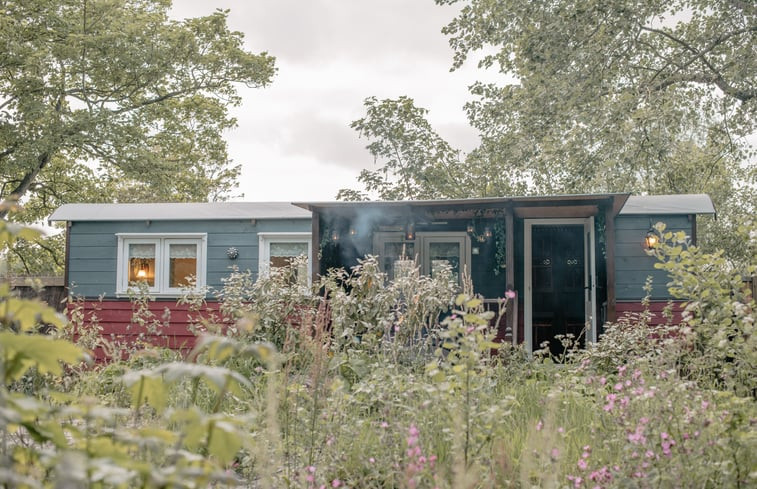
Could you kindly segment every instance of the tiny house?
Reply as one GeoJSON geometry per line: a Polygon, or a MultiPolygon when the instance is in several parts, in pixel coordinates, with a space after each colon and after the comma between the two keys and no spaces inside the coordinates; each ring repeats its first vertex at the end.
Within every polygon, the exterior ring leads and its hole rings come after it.
{"type": "Polygon", "coordinates": [[[192,346],[194,338],[187,330],[188,308],[175,302],[185,286],[210,287],[206,308],[217,308],[212,290],[219,290],[232,267],[264,275],[270,267],[285,265],[295,256],[307,255],[313,279],[333,267],[352,267],[367,254],[377,255],[389,280],[407,260],[414,260],[422,273],[432,275],[443,265],[450,266],[458,283],[467,278],[491,308],[510,290],[517,295],[497,328],[499,340],[523,345],[530,351],[558,335],[569,333],[590,342],[596,341],[604,323],[639,309],[647,276],[653,277],[652,310],[658,313],[669,299],[666,273],[654,268],[655,259],[647,255],[645,241],[651,227],[662,220],[670,230],[684,230],[695,242],[697,216],[716,213],[708,195],[632,196],[628,194],[592,194],[419,201],[367,202],[129,204],[67,204],[58,209],[49,219],[67,222],[65,282],[70,294],[84,298],[85,313],[97,312],[105,333],[120,335],[136,334],[127,327],[131,316],[129,288],[134,281],[144,282],[156,300],[149,305],[158,317],[170,311],[170,347],[192,346]]]}

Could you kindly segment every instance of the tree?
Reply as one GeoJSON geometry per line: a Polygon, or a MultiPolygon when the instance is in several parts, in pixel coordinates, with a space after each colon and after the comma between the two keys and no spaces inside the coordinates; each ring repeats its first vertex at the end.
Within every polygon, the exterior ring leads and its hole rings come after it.
{"type": "Polygon", "coordinates": [[[80,200],[82,187],[90,191],[88,200],[133,200],[129,192],[113,192],[139,186],[141,196],[164,200],[205,200],[232,187],[239,168],[231,167],[221,133],[235,124],[226,107],[240,103],[234,84],[261,86],[269,83],[275,71],[273,58],[264,53],[255,55],[244,50],[242,33],[228,31],[226,20],[228,12],[218,11],[205,17],[174,21],[168,19],[170,0],[5,0],[0,1],[0,69],[0,198],[16,197],[30,201],[32,208],[40,205],[47,210],[72,196],[80,200]]]}
{"type": "MultiPolygon", "coordinates": [[[[385,200],[449,198],[461,195],[460,179],[465,175],[461,172],[460,151],[454,149],[434,131],[426,118],[427,111],[414,105],[413,100],[407,97],[378,101],[374,96],[365,100],[366,116],[352,123],[351,127],[361,135],[373,141],[366,147],[376,160],[384,161],[383,167],[375,171],[362,170],[358,178],[368,191],[385,200]]],[[[364,200],[368,195],[358,191],[342,189],[336,198],[346,200],[364,200]]]]}
{"type": "MultiPolygon", "coordinates": [[[[171,0],[0,0],[0,147],[0,200],[21,199],[25,210],[11,218],[29,223],[46,217],[55,208],[65,202],[201,201],[222,199],[235,186],[240,167],[231,165],[221,133],[236,124],[227,107],[241,103],[235,85],[262,86],[270,82],[275,72],[274,58],[265,53],[254,54],[244,50],[242,33],[229,31],[226,22],[228,11],[217,11],[209,16],[175,21],[168,18],[171,0]]],[[[19,254],[46,251],[42,244],[17,243],[8,260],[30,273],[27,263],[40,263],[38,258],[19,254]]]]}
{"type": "MultiPolygon", "coordinates": [[[[722,218],[715,226],[719,233],[735,231],[733,218],[744,212],[754,213],[755,153],[747,138],[757,130],[757,7],[753,2],[692,0],[637,2],[626,0],[567,0],[523,2],[518,0],[436,0],[437,4],[463,4],[459,14],[444,30],[454,51],[453,70],[460,67],[471,55],[480,55],[479,68],[499,70],[507,84],[477,83],[471,87],[472,100],[465,105],[470,123],[480,132],[481,146],[460,160],[469,195],[505,195],[516,193],[646,192],[651,193],[707,192],[712,195],[722,218]]],[[[414,134],[405,132],[401,138],[412,138],[414,134]]]]}

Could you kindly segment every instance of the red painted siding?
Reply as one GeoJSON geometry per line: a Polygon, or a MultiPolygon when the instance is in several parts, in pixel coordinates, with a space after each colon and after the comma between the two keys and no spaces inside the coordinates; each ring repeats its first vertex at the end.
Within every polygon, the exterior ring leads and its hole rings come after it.
{"type": "MultiPolygon", "coordinates": [[[[111,342],[120,342],[126,345],[134,345],[141,342],[152,345],[171,348],[184,352],[190,351],[194,346],[196,337],[190,329],[190,325],[200,323],[205,319],[213,319],[214,324],[221,321],[218,302],[208,302],[199,311],[192,311],[188,305],[167,301],[153,301],[148,303],[148,310],[153,315],[146,319],[149,324],[157,324],[155,328],[140,325],[135,319],[137,306],[128,301],[108,300],[104,301],[86,301],[69,305],[67,311],[70,316],[75,315],[79,307],[83,317],[84,328],[95,323],[100,325],[102,337],[111,342]],[[150,328],[157,331],[149,332],[150,328]]],[[[94,351],[96,361],[107,361],[110,355],[101,346],[94,351]]],[[[80,333],[76,331],[75,338],[80,333]]]]}
{"type": "MultiPolygon", "coordinates": [[[[663,314],[663,310],[668,306],[669,301],[653,301],[649,303],[649,310],[652,315],[649,324],[654,326],[666,324],[668,320],[663,314]]],[[[620,319],[627,314],[638,314],[644,311],[644,305],[640,302],[624,302],[618,301],[616,304],[617,317],[620,319]]],[[[682,323],[682,301],[672,301],[672,311],[673,315],[672,320],[674,324],[682,323]]]]}

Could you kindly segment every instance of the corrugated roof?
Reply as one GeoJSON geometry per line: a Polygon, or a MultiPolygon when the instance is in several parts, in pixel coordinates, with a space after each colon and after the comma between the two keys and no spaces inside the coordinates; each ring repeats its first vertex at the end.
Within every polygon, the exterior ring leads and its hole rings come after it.
{"type": "Polygon", "coordinates": [[[669,215],[674,214],[717,214],[710,197],[706,194],[680,194],[678,195],[660,195],[630,196],[621,210],[619,215],[661,215],[665,214],[669,215]]]}
{"type": "Polygon", "coordinates": [[[312,216],[310,212],[287,202],[221,202],[219,203],[135,203],[113,204],[66,204],[58,208],[50,217],[49,221],[124,221],[147,220],[215,220],[252,219],[308,219],[312,216]]]}

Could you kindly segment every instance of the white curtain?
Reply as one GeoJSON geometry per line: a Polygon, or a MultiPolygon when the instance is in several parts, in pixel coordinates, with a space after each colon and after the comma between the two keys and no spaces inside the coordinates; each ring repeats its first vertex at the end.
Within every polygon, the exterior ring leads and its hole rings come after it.
{"type": "Polygon", "coordinates": [[[129,244],[129,258],[144,259],[154,259],[156,254],[154,244],[129,244]]]}
{"type": "Polygon", "coordinates": [[[308,256],[308,243],[295,243],[275,242],[270,243],[270,257],[296,257],[302,255],[308,256]]]}
{"type": "Polygon", "coordinates": [[[169,247],[169,258],[196,258],[197,254],[197,245],[193,244],[170,244],[169,247]]]}

